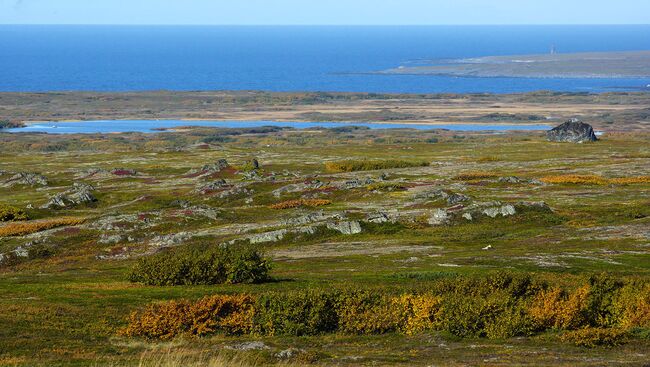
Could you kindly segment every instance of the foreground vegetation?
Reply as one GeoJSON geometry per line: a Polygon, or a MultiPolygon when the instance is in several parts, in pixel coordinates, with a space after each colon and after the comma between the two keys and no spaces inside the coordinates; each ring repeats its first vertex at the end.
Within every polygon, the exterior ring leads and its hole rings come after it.
{"type": "Polygon", "coordinates": [[[0,365],[19,366],[156,365],[271,365],[552,365],[556,366],[643,365],[650,354],[650,266],[649,135],[640,132],[604,134],[599,142],[579,145],[550,143],[539,133],[476,134],[441,131],[384,131],[357,129],[295,131],[290,129],[193,129],[172,133],[51,136],[0,134],[0,309],[0,365]],[[17,172],[42,174],[48,181],[38,180],[9,181],[17,172]],[[61,207],[48,205],[57,194],[73,198],[61,207]],[[93,196],[78,200],[74,188],[82,187],[93,196]]]}

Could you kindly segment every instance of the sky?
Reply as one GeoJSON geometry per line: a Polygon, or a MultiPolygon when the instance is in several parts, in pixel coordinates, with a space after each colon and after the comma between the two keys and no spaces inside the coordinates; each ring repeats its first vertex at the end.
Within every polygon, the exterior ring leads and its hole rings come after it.
{"type": "Polygon", "coordinates": [[[154,24],[177,25],[404,25],[495,24],[650,24],[650,0],[0,0],[0,24],[154,24]]]}

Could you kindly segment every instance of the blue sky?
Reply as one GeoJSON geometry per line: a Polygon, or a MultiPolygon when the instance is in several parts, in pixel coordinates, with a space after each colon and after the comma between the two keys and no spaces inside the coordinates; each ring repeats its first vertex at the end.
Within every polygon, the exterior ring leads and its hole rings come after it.
{"type": "Polygon", "coordinates": [[[0,0],[0,24],[199,24],[276,25],[426,25],[449,24],[650,24],[650,0],[0,0]]]}

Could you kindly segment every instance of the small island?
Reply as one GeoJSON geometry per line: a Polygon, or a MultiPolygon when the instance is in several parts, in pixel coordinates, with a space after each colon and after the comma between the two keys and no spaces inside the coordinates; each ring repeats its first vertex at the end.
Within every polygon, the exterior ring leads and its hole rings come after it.
{"type": "Polygon", "coordinates": [[[532,55],[492,56],[463,59],[432,60],[429,65],[415,66],[405,66],[378,72],[380,74],[399,74],[438,75],[464,77],[505,77],[528,78],[645,78],[650,77],[650,51],[631,51],[629,52],[596,52],[559,54],[555,53],[532,55]]]}

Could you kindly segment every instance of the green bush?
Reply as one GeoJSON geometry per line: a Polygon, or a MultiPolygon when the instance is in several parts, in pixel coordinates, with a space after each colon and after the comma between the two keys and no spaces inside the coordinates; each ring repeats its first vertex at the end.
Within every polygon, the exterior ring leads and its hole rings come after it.
{"type": "Polygon", "coordinates": [[[326,170],[332,172],[348,172],[361,171],[376,170],[402,168],[419,167],[429,166],[430,162],[424,161],[390,160],[389,160],[344,160],[346,161],[330,162],[325,163],[326,170]]]}
{"type": "Polygon", "coordinates": [[[337,307],[339,318],[339,325],[338,329],[342,332],[352,334],[378,334],[396,331],[400,325],[401,317],[400,310],[392,304],[391,299],[385,295],[379,294],[375,292],[361,291],[342,294],[339,298],[337,307]]]}
{"type": "Polygon", "coordinates": [[[306,291],[283,293],[274,293],[261,296],[258,300],[255,309],[254,323],[259,334],[266,335],[290,335],[294,336],[315,335],[336,331],[338,323],[338,318],[335,306],[337,294],[311,290],[306,291]]]}
{"type": "Polygon", "coordinates": [[[27,220],[28,218],[27,214],[23,210],[4,204],[0,203],[0,222],[14,221],[27,220]]]}
{"type": "Polygon", "coordinates": [[[143,283],[149,285],[167,286],[176,285],[199,285],[249,283],[260,283],[269,280],[270,260],[263,257],[259,250],[251,246],[228,246],[205,249],[186,249],[164,252],[140,259],[131,270],[129,277],[129,281],[143,283]]]}

